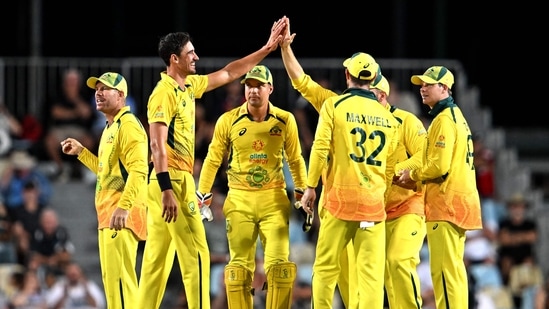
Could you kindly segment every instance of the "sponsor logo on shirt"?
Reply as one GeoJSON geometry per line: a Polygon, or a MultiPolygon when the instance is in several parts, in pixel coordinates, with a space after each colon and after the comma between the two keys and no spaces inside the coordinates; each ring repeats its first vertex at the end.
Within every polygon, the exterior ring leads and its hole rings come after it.
{"type": "Polygon", "coordinates": [[[275,127],[271,128],[270,132],[269,132],[271,136],[281,136],[282,132],[282,130],[277,126],[273,126],[275,127]]]}

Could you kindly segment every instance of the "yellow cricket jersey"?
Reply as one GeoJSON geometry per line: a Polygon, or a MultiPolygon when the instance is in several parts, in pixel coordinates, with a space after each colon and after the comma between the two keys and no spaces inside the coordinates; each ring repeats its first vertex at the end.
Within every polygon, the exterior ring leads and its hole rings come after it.
{"type": "Polygon", "coordinates": [[[168,168],[172,168],[193,173],[195,146],[195,98],[201,98],[208,84],[208,79],[206,75],[188,75],[186,81],[186,89],[183,90],[173,78],[169,76],[166,72],[161,72],[161,79],[157,84],[149,98],[147,109],[148,123],[162,122],[168,126],[168,135],[166,143],[167,147],[168,168]]]}
{"type": "MultiPolygon", "coordinates": [[[[400,124],[399,144],[394,154],[396,158],[396,163],[395,172],[404,169],[413,169],[418,168],[422,165],[423,151],[426,140],[427,132],[422,122],[417,116],[410,112],[387,104],[386,108],[393,114],[400,124]]],[[[405,214],[413,214],[424,215],[424,197],[422,191],[416,192],[395,185],[390,185],[386,203],[387,220],[397,218],[405,214]]]]}
{"type": "Polygon", "coordinates": [[[305,162],[302,155],[296,120],[292,114],[269,103],[269,108],[267,116],[262,122],[253,121],[247,112],[247,101],[239,107],[224,113],[216,122],[214,133],[209,149],[201,170],[198,188],[199,192],[210,192],[217,172],[226,157],[228,161],[227,177],[229,189],[250,190],[260,190],[286,187],[283,170],[283,158],[287,161],[295,186],[303,188],[305,184],[306,172],[305,162]]]}
{"type": "MultiPolygon", "coordinates": [[[[391,106],[389,103],[386,107],[400,123],[400,140],[398,148],[395,152],[396,160],[397,164],[395,170],[418,168],[421,165],[423,148],[426,141],[426,131],[424,125],[418,117],[407,111],[391,106]]],[[[422,192],[416,192],[396,186],[391,185],[387,194],[386,205],[387,219],[392,219],[410,213],[424,215],[424,197],[422,192]]],[[[317,111],[320,111],[322,105],[327,98],[337,96],[337,93],[323,87],[317,83],[307,74],[304,74],[298,78],[291,80],[293,88],[298,90],[305,99],[312,104],[317,111]]]]}
{"type": "Polygon", "coordinates": [[[148,139],[145,129],[135,115],[130,112],[130,107],[124,106],[114,118],[113,123],[105,128],[101,137],[97,157],[86,148],[79,154],[78,158],[84,165],[97,174],[95,202],[98,219],[98,229],[109,228],[112,214],[117,207],[131,210],[125,226],[132,230],[136,237],[142,240],[146,239],[146,200],[148,165],[148,139]]]}
{"type": "Polygon", "coordinates": [[[385,195],[387,187],[391,182],[396,160],[392,155],[398,144],[399,124],[392,114],[377,101],[372,91],[356,88],[348,89],[341,95],[328,98],[322,105],[317,128],[309,162],[309,172],[306,186],[315,187],[326,166],[324,189],[325,203],[324,207],[335,217],[343,220],[356,221],[382,221],[386,219],[385,206],[385,195]]]}
{"type": "Polygon", "coordinates": [[[476,187],[475,169],[473,163],[473,147],[472,134],[466,120],[451,96],[439,102],[428,113],[434,117],[428,129],[427,145],[424,154],[422,168],[411,170],[410,177],[416,181],[421,181],[425,183],[425,203],[426,221],[448,221],[464,229],[481,229],[482,225],[479,194],[476,187]]]}

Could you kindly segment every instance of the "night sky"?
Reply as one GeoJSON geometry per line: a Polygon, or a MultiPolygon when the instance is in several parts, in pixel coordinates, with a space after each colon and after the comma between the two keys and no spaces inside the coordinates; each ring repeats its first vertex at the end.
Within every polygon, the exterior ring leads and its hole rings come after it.
{"type": "MultiPolygon", "coordinates": [[[[197,54],[201,57],[240,57],[256,50],[266,42],[272,23],[284,14],[291,18],[291,30],[297,34],[293,47],[298,58],[333,57],[343,59],[357,51],[366,51],[378,58],[456,59],[461,61],[467,71],[469,84],[479,86],[481,90],[481,104],[492,109],[494,126],[535,126],[537,122],[530,117],[505,118],[502,104],[508,97],[495,84],[494,76],[505,76],[502,67],[498,65],[499,52],[508,42],[507,36],[497,36],[511,27],[502,14],[481,11],[478,1],[427,0],[423,1],[390,0],[382,1],[333,1],[322,4],[318,1],[307,4],[297,1],[207,1],[156,0],[140,4],[136,1],[116,1],[88,2],[61,0],[42,0],[39,55],[71,57],[155,57],[158,37],[172,31],[187,31],[192,35],[197,54]]],[[[15,10],[1,9],[0,14],[1,37],[0,56],[31,56],[31,0],[21,0],[10,4],[15,10]]],[[[278,51],[268,57],[279,57],[278,51]]]]}

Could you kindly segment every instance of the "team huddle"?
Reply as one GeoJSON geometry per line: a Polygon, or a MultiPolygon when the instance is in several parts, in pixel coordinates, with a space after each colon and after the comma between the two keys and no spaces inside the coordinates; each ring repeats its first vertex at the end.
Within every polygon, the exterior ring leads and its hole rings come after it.
{"type": "Polygon", "coordinates": [[[95,155],[74,138],[61,141],[62,152],[75,156],[97,176],[95,199],[102,278],[109,309],[160,307],[174,260],[177,255],[189,309],[210,309],[210,256],[203,219],[211,220],[212,186],[225,160],[228,190],[223,206],[230,257],[224,272],[228,309],[254,308],[252,281],[256,267],[256,246],[258,238],[263,246],[266,296],[265,309],[290,308],[297,266],[289,260],[291,199],[304,218],[303,230],[307,231],[316,212],[321,221],[312,272],[312,308],[331,308],[337,286],[346,308],[383,308],[385,295],[390,308],[421,308],[420,283],[416,269],[424,239],[428,240],[431,272],[437,308],[468,308],[468,279],[463,259],[466,230],[482,229],[479,197],[473,166],[472,134],[463,115],[452,97],[453,74],[443,66],[431,66],[423,74],[411,76],[411,83],[419,86],[423,104],[428,105],[433,119],[427,130],[418,116],[387,103],[390,88],[382,68],[370,54],[358,51],[342,63],[347,89],[339,94],[322,86],[305,73],[291,49],[295,34],[290,33],[290,20],[285,16],[273,24],[267,43],[255,52],[229,63],[218,71],[203,75],[196,73],[197,55],[190,36],[184,32],[169,33],[160,39],[158,52],[166,67],[149,98],[147,109],[148,132],[125,104],[129,86],[121,74],[112,72],[88,79],[87,86],[95,90],[96,108],[105,115],[107,122],[95,155]],[[317,110],[319,119],[309,157],[304,159],[295,116],[269,101],[274,89],[273,77],[268,67],[259,63],[279,47],[291,85],[317,110]],[[244,89],[245,103],[222,114],[217,121],[197,183],[193,177],[195,153],[195,98],[240,78],[244,89]],[[288,197],[283,163],[288,165],[295,188],[295,197],[288,197]],[[146,240],[139,279],[136,272],[138,241],[146,240]]]}

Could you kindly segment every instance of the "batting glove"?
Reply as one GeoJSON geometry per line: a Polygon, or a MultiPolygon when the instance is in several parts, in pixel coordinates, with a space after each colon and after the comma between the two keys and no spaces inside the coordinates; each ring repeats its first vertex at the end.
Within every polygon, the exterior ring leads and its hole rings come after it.
{"type": "Polygon", "coordinates": [[[210,207],[212,200],[213,194],[211,193],[202,193],[198,191],[196,191],[196,195],[198,200],[198,204],[200,211],[202,219],[202,220],[206,219],[208,221],[212,221],[213,219],[213,215],[211,210],[210,207]]]}
{"type": "Polygon", "coordinates": [[[299,211],[302,216],[304,220],[304,221],[302,228],[303,232],[307,232],[311,229],[313,221],[313,215],[307,213],[303,208],[303,206],[301,202],[301,199],[304,193],[303,189],[299,188],[295,188],[294,191],[294,196],[295,200],[294,207],[299,211]]]}

